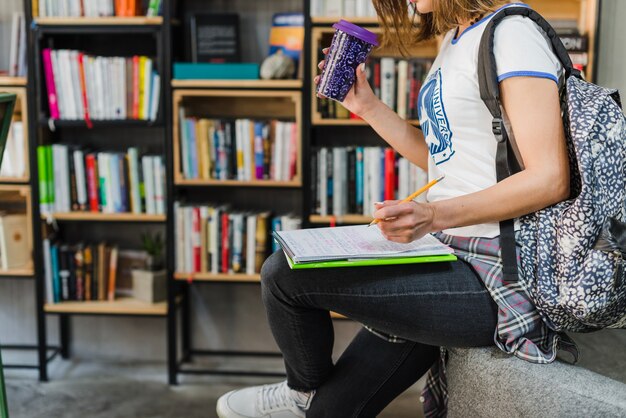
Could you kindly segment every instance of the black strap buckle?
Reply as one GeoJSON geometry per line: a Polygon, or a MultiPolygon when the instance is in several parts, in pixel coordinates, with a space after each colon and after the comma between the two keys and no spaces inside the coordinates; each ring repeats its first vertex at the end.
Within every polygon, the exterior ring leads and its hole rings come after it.
{"type": "Polygon", "coordinates": [[[498,142],[503,142],[504,140],[504,123],[502,119],[503,118],[494,118],[492,122],[492,131],[496,138],[498,142]]]}

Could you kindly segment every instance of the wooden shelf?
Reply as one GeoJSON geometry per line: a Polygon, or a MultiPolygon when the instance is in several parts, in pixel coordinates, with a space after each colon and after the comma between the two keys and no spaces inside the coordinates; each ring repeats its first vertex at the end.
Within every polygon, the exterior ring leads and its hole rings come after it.
{"type": "Polygon", "coordinates": [[[30,178],[26,177],[15,178],[13,177],[0,177],[0,184],[5,183],[11,183],[9,184],[17,183],[15,184],[24,183],[28,183],[30,178]]]}
{"type": "Polygon", "coordinates": [[[331,312],[331,318],[336,319],[345,319],[347,320],[350,319],[340,314],[333,312],[331,312]]]}
{"type": "Polygon", "coordinates": [[[192,179],[181,179],[176,180],[175,184],[181,186],[208,186],[231,187],[270,187],[293,188],[297,188],[302,186],[301,180],[287,181],[261,180],[244,181],[232,180],[214,180],[192,179]]]}
{"type": "MultiPolygon", "coordinates": [[[[155,215],[124,213],[104,213],[82,212],[68,212],[66,213],[51,213],[50,217],[57,221],[87,221],[110,222],[166,222],[166,215],[155,215]]],[[[48,220],[48,215],[42,213],[41,216],[42,220],[48,220]]]]}
{"type": "Polygon", "coordinates": [[[88,314],[128,315],[139,315],[162,316],[167,315],[167,302],[152,304],[147,303],[131,298],[121,298],[112,302],[104,301],[63,302],[55,304],[44,304],[44,311],[48,313],[88,314]]]}
{"type": "Polygon", "coordinates": [[[317,224],[330,224],[333,218],[337,224],[368,224],[374,219],[370,216],[360,215],[347,214],[349,215],[337,216],[331,216],[311,215],[309,218],[310,223],[317,224]]]}
{"type": "Polygon", "coordinates": [[[320,16],[318,17],[311,17],[311,23],[319,25],[331,25],[338,22],[341,18],[357,25],[378,25],[379,21],[377,17],[334,17],[320,16]]]}
{"type": "Polygon", "coordinates": [[[222,282],[232,282],[249,283],[260,282],[260,274],[255,274],[251,275],[238,273],[236,274],[228,274],[220,273],[216,274],[210,273],[175,273],[174,276],[175,280],[182,281],[189,281],[222,282]]]}
{"type": "Polygon", "coordinates": [[[171,84],[173,88],[239,88],[262,89],[298,89],[302,88],[303,84],[302,80],[180,80],[174,79],[171,84]]]}
{"type": "Polygon", "coordinates": [[[153,17],[137,16],[139,17],[100,17],[96,18],[86,17],[39,17],[34,19],[34,23],[37,25],[46,26],[68,26],[72,25],[79,26],[91,26],[95,25],[106,26],[119,26],[123,25],[128,26],[155,26],[163,24],[163,16],[153,17]]]}
{"type": "Polygon", "coordinates": [[[31,268],[26,268],[24,269],[16,269],[4,270],[0,270],[0,277],[30,277],[34,275],[34,270],[31,268]]]}
{"type": "Polygon", "coordinates": [[[27,81],[25,77],[18,77],[0,76],[0,86],[24,87],[25,87],[27,83],[27,81]]]}

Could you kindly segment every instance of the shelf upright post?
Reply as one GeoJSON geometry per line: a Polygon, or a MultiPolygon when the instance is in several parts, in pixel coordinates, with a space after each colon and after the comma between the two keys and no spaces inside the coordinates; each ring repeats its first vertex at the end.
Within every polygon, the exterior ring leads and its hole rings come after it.
{"type": "MultiPolygon", "coordinates": [[[[303,156],[311,156],[311,141],[313,137],[312,132],[311,115],[312,109],[311,104],[312,100],[311,85],[313,76],[309,60],[313,59],[312,57],[311,36],[312,32],[311,9],[311,0],[303,0],[303,7],[305,31],[304,40],[304,50],[302,62],[299,64],[304,66],[304,76],[302,88],[302,136],[301,151],[303,156]]],[[[303,158],[302,171],[302,225],[306,228],[310,227],[309,219],[311,214],[311,208],[314,203],[311,198],[311,169],[311,158],[303,158]]]]}
{"type": "Polygon", "coordinates": [[[163,54],[161,58],[163,64],[162,83],[163,105],[162,107],[166,142],[164,148],[166,167],[167,202],[166,207],[167,216],[166,227],[166,260],[167,282],[167,297],[168,305],[166,326],[167,330],[166,335],[168,371],[168,383],[175,386],[178,382],[177,321],[177,314],[176,295],[178,286],[173,278],[175,266],[175,257],[174,252],[175,244],[174,202],[176,198],[173,181],[173,142],[172,91],[171,76],[173,43],[171,26],[173,9],[173,2],[169,0],[163,0],[163,24],[161,33],[163,48],[163,54]]]}
{"type": "Polygon", "coordinates": [[[39,203],[37,150],[39,129],[36,104],[39,103],[37,88],[39,79],[36,55],[37,51],[36,45],[37,39],[37,34],[33,27],[33,13],[31,1],[25,0],[25,26],[30,29],[27,32],[27,63],[28,67],[27,76],[27,99],[28,125],[29,157],[31,197],[31,209],[33,226],[32,231],[33,237],[33,264],[36,312],[37,340],[37,359],[40,382],[48,381],[47,364],[47,347],[46,318],[43,308],[45,302],[43,261],[41,219],[39,203]]]}

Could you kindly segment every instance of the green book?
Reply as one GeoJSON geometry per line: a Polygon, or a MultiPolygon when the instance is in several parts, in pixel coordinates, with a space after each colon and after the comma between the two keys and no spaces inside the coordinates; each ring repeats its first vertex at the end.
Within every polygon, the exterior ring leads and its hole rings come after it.
{"type": "Polygon", "coordinates": [[[46,185],[48,197],[49,207],[49,211],[53,212],[55,207],[55,203],[56,195],[55,197],[54,174],[54,165],[52,148],[51,144],[45,147],[46,159],[45,168],[46,166],[46,185]]]}
{"type": "Polygon", "coordinates": [[[365,225],[357,225],[334,228],[322,228],[287,231],[275,231],[273,235],[285,254],[291,269],[298,269],[348,267],[361,267],[387,265],[427,263],[455,261],[457,259],[452,248],[444,244],[431,234],[407,244],[402,244],[386,240],[378,227],[369,227],[365,225]]]}
{"type": "Polygon", "coordinates": [[[337,268],[342,267],[357,267],[380,266],[391,265],[431,263],[456,261],[457,257],[453,254],[435,256],[402,257],[392,258],[368,259],[339,260],[331,261],[301,263],[295,264],[286,253],[285,255],[288,263],[291,269],[297,270],[300,269],[337,268]]]}
{"type": "Polygon", "coordinates": [[[50,197],[48,191],[48,182],[47,178],[48,174],[47,165],[46,146],[38,146],[37,149],[38,175],[39,189],[39,193],[40,209],[41,213],[50,213],[50,197]]]}

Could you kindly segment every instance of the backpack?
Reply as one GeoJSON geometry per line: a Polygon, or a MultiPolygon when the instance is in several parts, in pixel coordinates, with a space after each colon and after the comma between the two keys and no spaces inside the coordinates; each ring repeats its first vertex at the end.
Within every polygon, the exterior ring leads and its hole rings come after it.
{"type": "Polygon", "coordinates": [[[563,66],[565,78],[561,92],[561,106],[569,156],[571,193],[569,199],[520,218],[520,229],[516,242],[521,246],[518,265],[514,220],[500,222],[500,238],[505,282],[520,282],[528,293],[546,324],[555,331],[587,332],[604,328],[626,328],[626,123],[618,92],[592,84],[583,80],[579,71],[573,68],[570,57],[555,31],[546,20],[528,7],[509,7],[502,10],[489,22],[482,37],[479,51],[478,74],[481,97],[493,116],[492,129],[497,141],[496,168],[498,182],[521,170],[515,157],[503,120],[493,47],[495,27],[507,16],[521,15],[531,19],[541,27],[551,42],[553,50],[563,66]]]}

